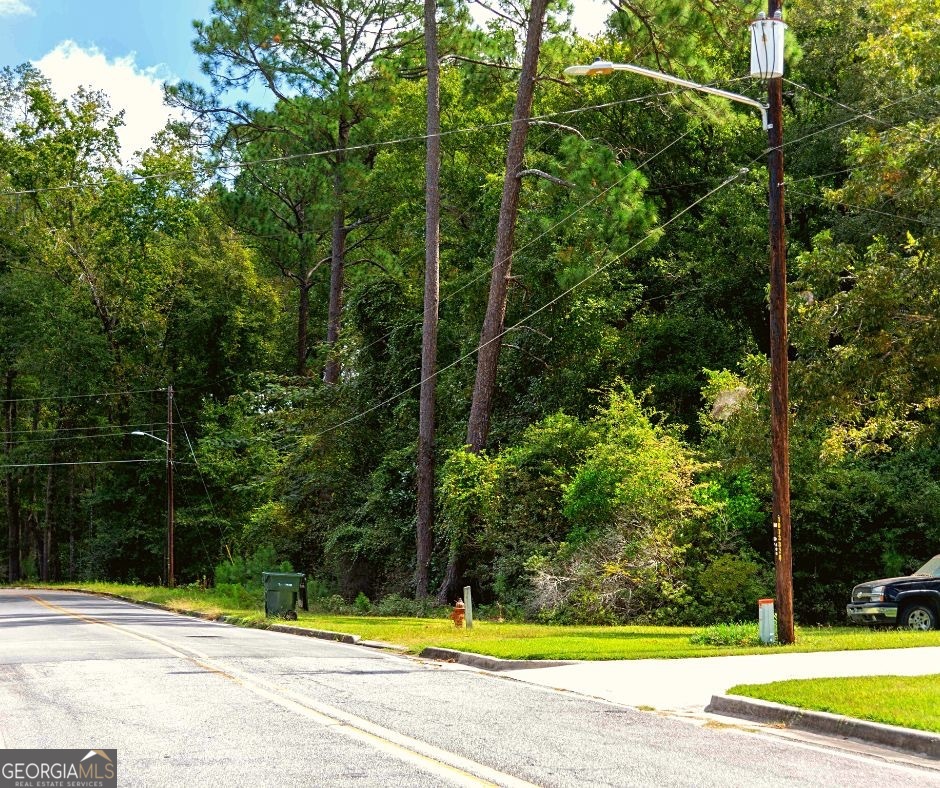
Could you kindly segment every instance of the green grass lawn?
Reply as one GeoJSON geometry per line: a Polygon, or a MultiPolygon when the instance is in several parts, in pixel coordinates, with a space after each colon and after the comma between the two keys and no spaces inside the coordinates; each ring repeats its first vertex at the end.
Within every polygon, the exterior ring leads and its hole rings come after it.
{"type": "MultiPolygon", "coordinates": [[[[737,647],[691,644],[690,637],[700,630],[692,627],[640,626],[561,626],[476,620],[473,630],[456,629],[449,619],[342,615],[300,612],[296,625],[353,634],[363,638],[403,645],[414,654],[429,646],[457,649],[504,658],[525,659],[583,659],[594,660],[697,657],[723,655],[940,646],[940,632],[870,631],[866,628],[835,627],[829,628],[804,627],[797,630],[797,643],[791,646],[737,647]]],[[[228,598],[214,591],[186,588],[172,589],[104,583],[83,583],[64,586],[115,594],[139,601],[155,602],[179,610],[198,611],[217,617],[223,615],[239,617],[246,624],[263,625],[264,617],[260,605],[236,605],[228,598]]]]}
{"type": "Polygon", "coordinates": [[[739,695],[809,709],[839,714],[882,723],[940,733],[940,674],[922,676],[878,676],[792,680],[760,685],[739,685],[728,690],[728,694],[739,695]]]}

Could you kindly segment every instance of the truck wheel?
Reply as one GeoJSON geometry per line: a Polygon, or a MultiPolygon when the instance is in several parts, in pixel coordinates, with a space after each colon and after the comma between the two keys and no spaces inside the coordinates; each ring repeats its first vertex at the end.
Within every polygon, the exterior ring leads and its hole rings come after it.
{"type": "Polygon", "coordinates": [[[923,604],[914,604],[904,610],[901,620],[902,628],[923,631],[933,630],[937,628],[937,616],[933,609],[923,604]]]}

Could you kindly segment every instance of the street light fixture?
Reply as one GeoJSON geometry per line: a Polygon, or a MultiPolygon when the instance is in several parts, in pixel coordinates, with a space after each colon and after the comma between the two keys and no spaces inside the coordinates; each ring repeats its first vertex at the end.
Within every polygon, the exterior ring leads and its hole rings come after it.
{"type": "Polygon", "coordinates": [[[770,326],[772,466],[773,486],[772,520],[778,613],[778,640],[785,644],[794,642],[789,465],[788,343],[787,334],[785,229],[783,184],[782,87],[784,36],[785,25],[782,20],[781,0],[768,0],[768,14],[761,13],[751,26],[751,75],[768,81],[768,105],[749,97],[700,84],[638,66],[599,60],[592,64],[568,66],[563,72],[570,76],[608,75],[616,71],[626,71],[751,106],[760,110],[763,127],[768,133],[770,276],[770,326]]]}
{"type": "Polygon", "coordinates": [[[767,112],[767,106],[755,99],[743,95],[697,83],[667,74],[631,64],[615,63],[598,59],[590,65],[573,65],[564,69],[564,74],[570,76],[586,76],[607,75],[617,71],[625,71],[712,95],[717,96],[751,106],[760,110],[764,130],[769,128],[767,112]]]}
{"type": "Polygon", "coordinates": [[[167,507],[167,586],[172,589],[175,585],[175,562],[174,558],[175,548],[175,537],[174,533],[175,517],[173,460],[173,389],[170,385],[167,390],[168,416],[168,427],[167,440],[150,433],[138,430],[132,431],[130,435],[149,437],[165,445],[166,449],[167,507]]]}

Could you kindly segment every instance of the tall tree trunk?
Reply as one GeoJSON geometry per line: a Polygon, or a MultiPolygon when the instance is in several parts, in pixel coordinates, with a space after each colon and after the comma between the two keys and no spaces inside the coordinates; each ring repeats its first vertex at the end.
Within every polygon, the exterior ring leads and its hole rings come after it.
{"type": "MultiPolygon", "coordinates": [[[[20,531],[19,494],[17,481],[12,468],[7,470],[5,477],[6,497],[6,511],[8,527],[8,578],[10,582],[18,581],[21,577],[20,554],[20,531]]],[[[16,419],[16,404],[13,400],[13,386],[16,375],[16,371],[8,370],[5,377],[5,453],[7,459],[11,458],[14,445],[14,427],[16,419]]]]}
{"type": "Polygon", "coordinates": [[[349,141],[350,125],[342,116],[339,123],[338,141],[333,184],[333,196],[335,203],[332,222],[331,273],[330,283],[327,334],[328,356],[323,375],[324,383],[335,384],[339,381],[340,363],[336,354],[340,330],[344,281],[344,270],[346,231],[345,192],[343,166],[346,158],[345,151],[349,141]]]}
{"type": "Polygon", "coordinates": [[[75,468],[73,466],[68,469],[69,473],[69,481],[67,503],[67,517],[69,537],[68,580],[74,580],[76,575],[75,558],[75,519],[74,515],[75,509],[75,468]]]}
{"type": "Polygon", "coordinates": [[[436,370],[439,294],[440,174],[441,145],[440,132],[439,70],[436,16],[436,1],[424,0],[424,25],[427,74],[426,222],[426,252],[421,375],[417,469],[416,597],[420,599],[428,595],[430,563],[433,541],[434,511],[436,370]]]}
{"type": "Polygon", "coordinates": [[[299,284],[299,296],[296,355],[296,374],[302,377],[306,372],[308,337],[309,307],[309,299],[310,285],[303,281],[299,284]]]}
{"type": "MultiPolygon", "coordinates": [[[[518,175],[522,164],[537,73],[538,59],[547,0],[532,0],[529,13],[526,42],[508,149],[487,308],[481,333],[475,382],[468,425],[467,442],[474,452],[482,451],[488,437],[505,314],[513,245],[518,212],[521,181],[518,175]]],[[[465,559],[461,545],[451,545],[451,556],[444,581],[438,593],[438,600],[445,604],[459,585],[465,559]]]]}
{"type": "Polygon", "coordinates": [[[511,270],[512,252],[518,212],[521,181],[518,175],[522,165],[536,78],[541,36],[547,0],[532,0],[529,17],[525,51],[507,154],[503,188],[487,308],[481,333],[476,376],[468,425],[467,442],[475,453],[485,446],[490,426],[492,407],[506,306],[508,282],[511,270]]]}

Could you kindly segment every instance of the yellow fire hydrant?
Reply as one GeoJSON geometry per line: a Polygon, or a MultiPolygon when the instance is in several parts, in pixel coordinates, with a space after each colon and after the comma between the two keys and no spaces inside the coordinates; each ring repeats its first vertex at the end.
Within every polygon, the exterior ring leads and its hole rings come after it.
{"type": "Polygon", "coordinates": [[[465,623],[465,605],[463,601],[458,600],[455,604],[454,609],[450,616],[454,623],[455,627],[462,628],[465,623]]]}

